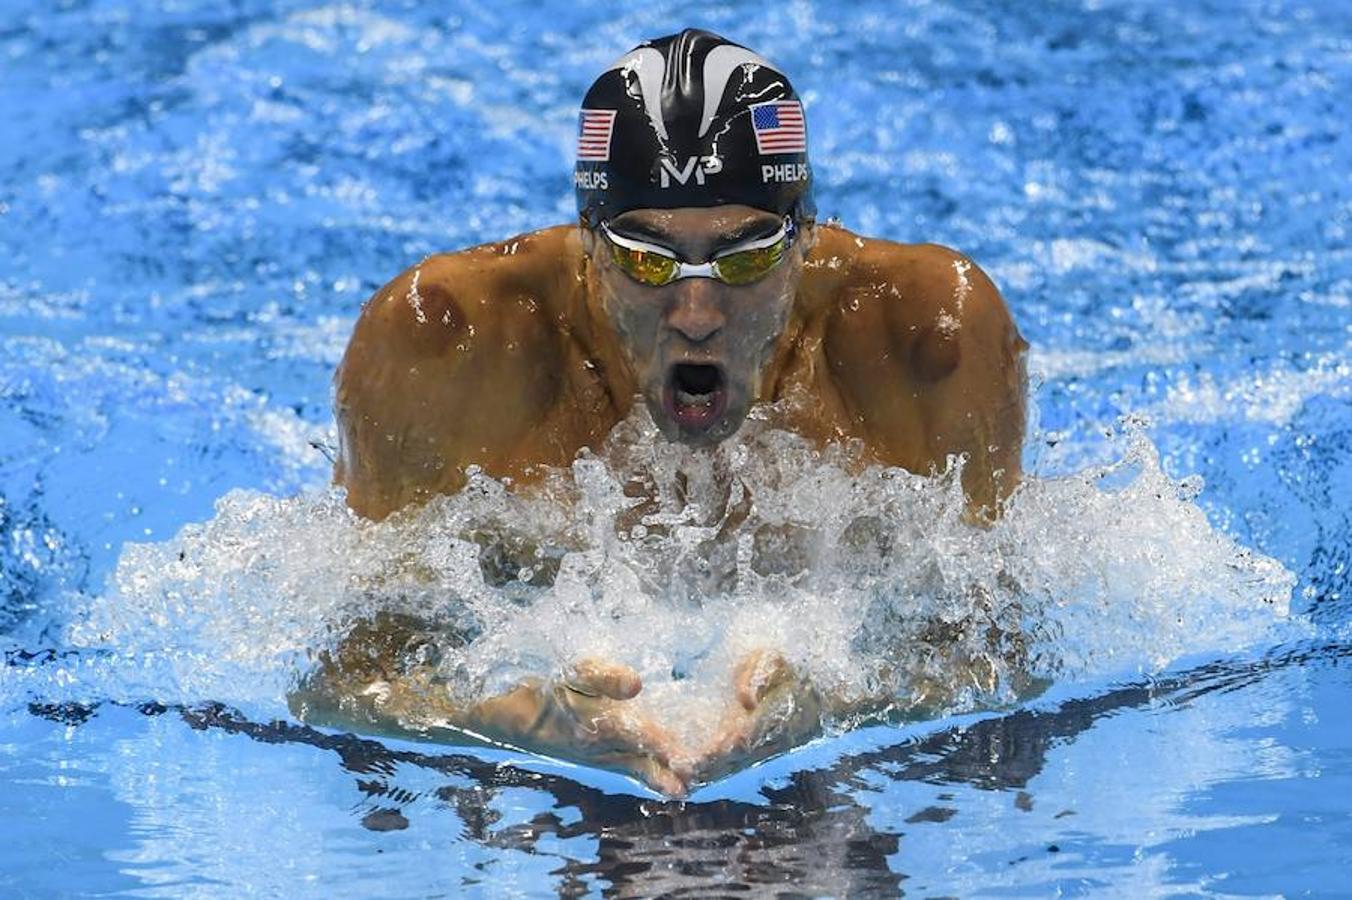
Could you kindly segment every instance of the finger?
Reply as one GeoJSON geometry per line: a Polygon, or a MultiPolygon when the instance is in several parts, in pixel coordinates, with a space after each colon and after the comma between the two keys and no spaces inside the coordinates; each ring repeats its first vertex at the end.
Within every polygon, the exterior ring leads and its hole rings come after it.
{"type": "Polygon", "coordinates": [[[682,742],[669,730],[643,715],[637,722],[631,722],[631,734],[635,743],[668,768],[678,772],[689,768],[688,763],[684,762],[688,754],[682,742]]]}
{"type": "Polygon", "coordinates": [[[654,722],[641,712],[613,701],[604,700],[598,702],[605,705],[604,711],[590,720],[592,739],[600,741],[606,741],[627,749],[650,756],[662,765],[667,766],[682,753],[682,746],[668,730],[654,722]]]}
{"type": "Polygon", "coordinates": [[[608,745],[605,749],[597,748],[592,751],[592,760],[598,764],[630,773],[655,790],[672,797],[683,797],[695,771],[686,754],[681,752],[665,732],[635,725],[627,716],[611,715],[592,720],[598,729],[588,737],[593,747],[600,743],[608,745]]]}
{"type": "Polygon", "coordinates": [[[748,734],[746,730],[749,719],[744,714],[736,720],[727,722],[692,762],[690,774],[686,778],[687,783],[714,780],[739,767],[747,757],[748,734]]]}
{"type": "Polygon", "coordinates": [[[777,651],[759,650],[745,656],[734,670],[733,680],[736,696],[743,708],[752,711],[770,691],[790,680],[793,673],[788,661],[777,651]]]}
{"type": "Polygon", "coordinates": [[[767,693],[758,708],[748,717],[744,747],[752,753],[762,755],[785,750],[819,732],[821,727],[821,706],[819,694],[810,684],[803,682],[782,682],[767,693]]]}
{"type": "Polygon", "coordinates": [[[728,708],[716,728],[699,749],[694,765],[696,771],[702,773],[711,760],[729,755],[745,749],[752,720],[751,716],[739,706],[734,705],[728,708]]]}
{"type": "Polygon", "coordinates": [[[617,700],[630,700],[641,691],[642,683],[640,676],[634,669],[626,665],[608,662],[593,658],[588,658],[575,662],[565,676],[565,683],[569,688],[581,693],[598,695],[617,700]]]}
{"type": "Polygon", "coordinates": [[[667,767],[672,774],[684,785],[687,791],[695,779],[698,768],[698,761],[687,752],[683,751],[677,754],[668,754],[667,767]]]}
{"type": "Polygon", "coordinates": [[[754,760],[779,749],[786,749],[818,732],[821,727],[821,705],[819,695],[810,684],[790,679],[777,679],[775,684],[767,687],[754,709],[748,711],[733,705],[728,709],[713,738],[703,748],[706,759],[746,757],[754,760]]]}
{"type": "Polygon", "coordinates": [[[655,790],[671,798],[681,798],[685,796],[688,790],[688,781],[679,776],[670,768],[648,757],[638,768],[635,772],[643,782],[655,790]]]}

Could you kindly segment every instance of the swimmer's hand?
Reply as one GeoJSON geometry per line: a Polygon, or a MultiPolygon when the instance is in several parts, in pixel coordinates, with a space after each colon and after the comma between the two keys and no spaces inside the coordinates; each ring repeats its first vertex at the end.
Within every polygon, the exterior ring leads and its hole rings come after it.
{"type": "Polygon", "coordinates": [[[698,754],[694,764],[694,775],[701,782],[711,781],[758,761],[787,751],[817,735],[822,728],[822,699],[811,683],[797,673],[779,652],[759,649],[744,656],[732,670],[732,698],[715,733],[698,754]]]}
{"type": "Polygon", "coordinates": [[[553,678],[527,678],[509,692],[470,704],[457,700],[439,674],[433,649],[445,637],[432,626],[407,615],[379,614],[374,620],[358,623],[333,650],[320,654],[315,668],[288,698],[294,715],[310,723],[459,743],[467,733],[490,741],[626,773],[667,796],[683,797],[694,783],[712,781],[754,762],[788,750],[819,733],[823,698],[777,651],[758,651],[747,655],[734,667],[727,707],[712,735],[688,749],[646,712],[640,699],[643,685],[638,673],[628,666],[598,659],[581,659],[553,678]]]}
{"type": "Polygon", "coordinates": [[[535,750],[629,774],[663,794],[676,797],[686,794],[693,771],[691,762],[668,731],[650,719],[633,701],[643,688],[639,675],[628,666],[591,659],[580,661],[561,677],[553,680],[530,679],[510,693],[475,704],[466,717],[466,726],[489,736],[535,750]]]}
{"type": "Polygon", "coordinates": [[[623,772],[672,797],[685,795],[692,768],[669,733],[649,719],[633,701],[643,687],[637,672],[627,666],[591,659],[579,661],[556,679],[529,678],[507,693],[468,705],[456,702],[432,666],[398,664],[423,637],[413,619],[388,616],[375,623],[362,623],[331,653],[321,654],[320,664],[289,697],[292,712],[307,722],[340,727],[359,727],[392,734],[453,741],[464,734],[623,772]]]}

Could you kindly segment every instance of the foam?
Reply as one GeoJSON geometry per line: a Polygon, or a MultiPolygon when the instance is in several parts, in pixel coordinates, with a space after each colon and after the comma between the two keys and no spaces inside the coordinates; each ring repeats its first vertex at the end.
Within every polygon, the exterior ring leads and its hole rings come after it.
{"type": "Polygon", "coordinates": [[[924,698],[948,711],[1010,701],[1027,677],[1059,679],[1156,670],[1183,654],[1234,650],[1264,640],[1287,614],[1294,577],[1276,562],[1244,549],[1210,526],[1194,500],[1197,484],[1170,481],[1145,436],[1131,436],[1118,463],[1063,478],[1028,480],[999,524],[983,529],[964,524],[957,464],[936,478],[859,464],[846,449],[813,450],[798,437],[753,420],[715,452],[697,452],[663,441],[641,409],[615,431],[608,447],[521,491],[477,473],[464,491],[376,524],[355,517],[332,488],[287,499],[241,490],[222,497],[212,520],[188,526],[169,542],[127,545],[108,591],[72,613],[69,646],[111,651],[103,661],[76,679],[95,692],[189,702],[212,700],[279,709],[301,673],[357,619],[383,609],[431,620],[444,639],[442,668],[454,692],[467,698],[501,691],[526,674],[552,674],[580,657],[599,656],[634,665],[646,682],[640,699],[690,729],[708,719],[739,655],[757,648],[776,648],[827,691],[848,699],[888,691],[902,709],[924,698]]]}

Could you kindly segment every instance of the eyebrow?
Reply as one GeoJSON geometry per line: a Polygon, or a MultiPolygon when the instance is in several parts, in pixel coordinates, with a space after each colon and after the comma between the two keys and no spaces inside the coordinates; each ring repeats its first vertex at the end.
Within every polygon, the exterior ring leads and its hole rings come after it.
{"type": "Polygon", "coordinates": [[[772,221],[754,220],[743,223],[731,231],[719,236],[713,243],[714,250],[732,247],[748,241],[767,237],[775,233],[782,223],[782,219],[772,221]]]}
{"type": "Polygon", "coordinates": [[[669,244],[671,240],[670,234],[662,226],[641,221],[617,221],[611,222],[609,226],[612,232],[621,236],[650,240],[658,243],[669,244]]]}
{"type": "MultiPolygon", "coordinates": [[[[717,236],[711,244],[711,252],[734,246],[747,241],[769,236],[779,227],[781,220],[770,221],[758,219],[743,222],[729,231],[717,236]]],[[[612,231],[621,236],[650,241],[670,248],[674,240],[671,233],[659,224],[640,221],[625,221],[610,223],[612,231]]]]}

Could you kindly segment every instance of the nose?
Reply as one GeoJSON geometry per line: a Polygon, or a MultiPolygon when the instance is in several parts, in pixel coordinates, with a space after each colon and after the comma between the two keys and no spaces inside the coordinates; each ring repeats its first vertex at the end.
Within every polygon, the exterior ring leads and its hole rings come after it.
{"type": "Polygon", "coordinates": [[[725,317],[717,301],[716,291],[717,285],[712,279],[695,277],[682,279],[675,286],[675,301],[667,317],[668,325],[694,343],[702,343],[715,335],[725,326],[725,317]]]}

